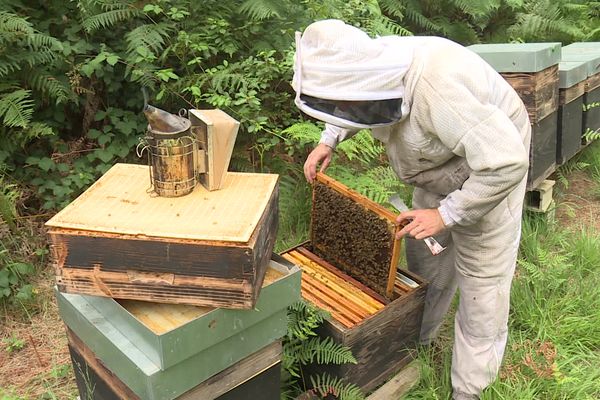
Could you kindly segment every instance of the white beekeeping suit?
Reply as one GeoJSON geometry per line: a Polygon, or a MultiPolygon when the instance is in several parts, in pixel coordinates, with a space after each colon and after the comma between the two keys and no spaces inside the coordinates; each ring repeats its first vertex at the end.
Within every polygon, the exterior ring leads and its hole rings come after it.
{"type": "Polygon", "coordinates": [[[458,286],[460,302],[455,318],[455,335],[451,373],[454,399],[476,398],[497,376],[506,343],[510,287],[517,256],[531,132],[527,112],[521,100],[507,82],[476,54],[449,40],[432,37],[403,37],[391,36],[372,39],[360,30],[335,19],[313,23],[298,37],[293,85],[297,94],[295,102],[302,111],[327,123],[320,142],[332,148],[361,128],[371,128],[374,136],[384,142],[390,163],[402,180],[415,186],[413,205],[415,209],[437,209],[446,229],[435,238],[449,248],[439,256],[432,256],[421,240],[407,239],[407,259],[409,268],[430,281],[420,339],[426,344],[434,339],[458,286]],[[366,118],[372,109],[376,117],[366,118]]]}

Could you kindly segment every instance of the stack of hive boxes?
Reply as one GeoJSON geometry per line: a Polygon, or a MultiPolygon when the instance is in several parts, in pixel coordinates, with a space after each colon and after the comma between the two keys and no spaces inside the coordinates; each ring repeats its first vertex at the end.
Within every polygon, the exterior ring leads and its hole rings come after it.
{"type": "Polygon", "coordinates": [[[571,44],[562,48],[562,61],[569,62],[576,62],[585,63],[587,70],[584,86],[583,100],[582,141],[583,146],[589,144],[589,137],[591,133],[600,132],[600,42],[582,42],[571,44]]]}
{"type": "Polygon", "coordinates": [[[529,189],[535,188],[554,171],[556,166],[558,109],[559,101],[559,67],[561,48],[560,43],[518,43],[514,44],[499,44],[473,45],[468,48],[477,53],[507,80],[520,96],[526,106],[532,126],[532,134],[530,154],[530,165],[527,185],[529,189]]]}
{"type": "Polygon", "coordinates": [[[149,193],[148,166],[117,164],[83,194],[48,222],[55,262],[59,310],[66,325],[75,374],[82,399],[160,400],[239,399],[245,398],[279,399],[281,340],[287,329],[286,307],[300,298],[300,269],[272,253],[277,225],[277,175],[229,173],[221,190],[210,192],[200,185],[190,194],[180,198],[157,197],[149,193]]]}

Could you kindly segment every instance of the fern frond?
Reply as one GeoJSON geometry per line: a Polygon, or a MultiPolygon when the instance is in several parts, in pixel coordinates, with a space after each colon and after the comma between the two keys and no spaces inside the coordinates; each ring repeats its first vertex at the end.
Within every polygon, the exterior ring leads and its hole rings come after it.
{"type": "Polygon", "coordinates": [[[16,185],[10,184],[6,184],[0,176],[0,222],[4,221],[12,231],[16,226],[15,221],[18,215],[17,213],[16,202],[19,196],[16,185]]]}
{"type": "Polygon", "coordinates": [[[285,14],[285,3],[278,0],[246,0],[240,7],[240,11],[254,20],[262,20],[273,17],[280,17],[285,14]]]}
{"type": "Polygon", "coordinates": [[[31,97],[31,91],[21,89],[10,93],[8,93],[0,97],[0,116],[3,120],[3,124],[8,127],[27,127],[30,122],[33,112],[34,103],[31,97]]]}
{"type": "Polygon", "coordinates": [[[591,142],[600,139],[600,129],[596,130],[593,130],[589,128],[584,133],[582,137],[587,142],[591,142]]]}
{"type": "Polygon", "coordinates": [[[434,22],[423,14],[421,10],[421,2],[414,0],[405,1],[406,6],[405,11],[405,16],[407,20],[413,23],[418,27],[425,31],[440,32],[441,34],[442,30],[441,27],[434,22]]]}
{"type": "Polygon", "coordinates": [[[0,37],[7,33],[14,33],[18,32],[26,34],[30,34],[34,32],[34,31],[30,23],[24,18],[15,14],[8,12],[4,11],[0,11],[0,37]]]}
{"type": "Polygon", "coordinates": [[[479,42],[478,34],[471,24],[465,21],[465,22],[458,24],[454,21],[448,19],[444,17],[435,18],[435,22],[439,25],[446,36],[458,42],[465,44],[470,44],[479,42]]]}
{"type": "Polygon", "coordinates": [[[382,11],[391,16],[398,18],[398,20],[402,20],[404,18],[404,14],[406,7],[402,2],[395,0],[379,0],[379,4],[382,11]]]}
{"type": "Polygon", "coordinates": [[[287,337],[291,340],[306,340],[316,335],[315,330],[329,315],[327,312],[322,310],[307,302],[299,301],[288,308],[288,330],[287,337]]]}
{"type": "Polygon", "coordinates": [[[246,90],[248,82],[247,81],[247,76],[242,72],[236,73],[234,67],[231,68],[223,69],[216,71],[211,71],[203,76],[200,80],[210,84],[211,89],[219,93],[233,93],[242,90],[246,90]]]}
{"type": "Polygon", "coordinates": [[[38,122],[31,122],[28,126],[24,131],[28,141],[37,138],[45,136],[51,136],[56,134],[53,128],[48,125],[44,123],[38,122]]]}
{"type": "Polygon", "coordinates": [[[54,51],[47,49],[40,49],[30,52],[25,53],[21,53],[16,57],[19,61],[19,64],[25,63],[32,68],[39,65],[44,64],[48,64],[56,60],[57,55],[54,51]]]}
{"type": "Polygon", "coordinates": [[[101,28],[109,28],[118,24],[132,19],[140,14],[139,10],[131,8],[117,8],[98,14],[92,15],[83,19],[82,24],[83,28],[89,33],[90,33],[101,28]]]}
{"type": "Polygon", "coordinates": [[[500,6],[500,2],[493,1],[487,0],[452,0],[451,3],[463,12],[471,16],[478,17],[482,16],[487,15],[491,12],[496,9],[500,6]]]}
{"type": "Polygon", "coordinates": [[[38,33],[29,33],[26,38],[28,45],[35,49],[47,47],[51,48],[55,48],[61,51],[62,47],[61,42],[55,38],[44,34],[38,33]]]}
{"type": "Polygon", "coordinates": [[[298,145],[303,146],[309,144],[315,144],[319,142],[322,130],[322,128],[312,123],[308,122],[304,122],[300,123],[297,123],[281,131],[281,135],[291,142],[298,145]]]}
{"type": "Polygon", "coordinates": [[[314,391],[324,398],[329,395],[331,395],[340,400],[364,400],[365,397],[360,388],[353,384],[348,383],[342,379],[330,375],[325,373],[325,374],[310,377],[311,383],[314,391]]]}
{"type": "Polygon", "coordinates": [[[22,76],[25,82],[33,89],[44,94],[50,98],[56,101],[57,104],[67,101],[70,95],[70,91],[68,87],[51,75],[38,69],[27,70],[22,76]]]}
{"type": "Polygon", "coordinates": [[[125,38],[127,42],[127,52],[131,54],[135,53],[140,46],[148,49],[156,55],[165,48],[166,39],[172,34],[173,26],[162,23],[157,24],[147,24],[141,25],[126,34],[125,38]]]}
{"type": "Polygon", "coordinates": [[[0,57],[0,77],[8,76],[9,75],[14,72],[19,70],[21,67],[20,61],[13,58],[10,59],[6,58],[2,59],[2,57],[0,57]]]}
{"type": "Polygon", "coordinates": [[[339,365],[349,363],[356,364],[357,362],[349,347],[338,344],[330,337],[323,339],[319,337],[313,337],[302,343],[303,344],[296,355],[302,364],[309,364],[315,362],[319,364],[334,364],[339,365]]]}
{"type": "Polygon", "coordinates": [[[362,164],[366,165],[376,159],[385,152],[385,149],[381,143],[375,140],[368,130],[360,130],[354,137],[339,144],[337,148],[342,153],[350,160],[359,160],[362,164]]]}
{"type": "Polygon", "coordinates": [[[393,35],[408,36],[412,36],[412,32],[389,18],[385,16],[381,16],[369,19],[366,24],[366,29],[370,32],[380,35],[393,35]]]}

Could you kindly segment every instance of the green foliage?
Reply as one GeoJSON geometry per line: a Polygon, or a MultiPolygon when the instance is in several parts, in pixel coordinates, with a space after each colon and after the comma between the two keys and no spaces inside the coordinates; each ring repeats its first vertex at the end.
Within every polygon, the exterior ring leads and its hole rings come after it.
{"type": "Polygon", "coordinates": [[[11,353],[20,350],[24,348],[26,343],[25,340],[19,338],[15,336],[11,336],[11,337],[3,339],[3,343],[5,347],[6,352],[11,353]]]}
{"type": "Polygon", "coordinates": [[[85,0],[79,0],[78,5],[81,12],[82,20],[82,27],[89,33],[93,32],[102,28],[106,29],[111,28],[119,24],[130,20],[135,17],[140,15],[139,10],[135,8],[134,3],[129,1],[85,0]]]}
{"type": "Polygon", "coordinates": [[[581,161],[579,161],[577,157],[570,160],[559,168],[556,172],[557,178],[564,188],[569,188],[569,183],[567,177],[577,171],[582,171],[588,168],[591,164],[581,161]]]}
{"type": "Polygon", "coordinates": [[[17,202],[20,195],[15,185],[6,183],[4,179],[0,176],[0,301],[7,299],[22,301],[33,299],[33,286],[27,283],[30,277],[35,271],[34,266],[29,261],[24,259],[22,255],[16,254],[21,238],[19,234],[17,222],[18,215],[17,210],[17,202]]]}
{"type": "Polygon", "coordinates": [[[365,399],[359,388],[340,379],[332,377],[326,374],[306,376],[304,369],[307,365],[315,364],[341,364],[357,362],[349,348],[335,343],[331,337],[323,339],[317,336],[316,330],[329,314],[307,302],[299,301],[288,308],[288,331],[284,339],[282,363],[284,373],[283,377],[284,387],[282,398],[294,398],[301,393],[306,391],[309,378],[311,383],[311,392],[324,396],[328,394],[334,394],[341,400],[365,399]]]}
{"type": "Polygon", "coordinates": [[[46,74],[46,68],[56,61],[62,47],[60,41],[53,37],[40,32],[25,18],[12,11],[10,7],[6,7],[0,14],[0,80],[0,148],[0,166],[4,163],[16,149],[41,136],[51,134],[52,130],[46,123],[35,122],[34,111],[47,102],[52,101],[58,103],[67,99],[66,89],[59,81],[46,74]]]}
{"type": "Polygon", "coordinates": [[[324,397],[330,395],[336,397],[334,398],[349,400],[361,400],[365,398],[359,387],[349,385],[342,380],[336,377],[333,377],[327,374],[322,375],[318,375],[314,377],[311,376],[312,392],[324,397]]]}

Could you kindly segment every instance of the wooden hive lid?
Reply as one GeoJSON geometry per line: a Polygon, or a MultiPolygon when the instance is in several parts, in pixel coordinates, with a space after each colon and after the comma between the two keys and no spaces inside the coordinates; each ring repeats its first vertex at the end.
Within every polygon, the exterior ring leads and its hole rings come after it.
{"type": "Polygon", "coordinates": [[[382,296],[392,300],[397,267],[400,251],[400,240],[394,239],[397,229],[394,213],[322,173],[318,173],[313,191],[311,230],[311,245],[315,253],[347,274],[369,287],[382,296]],[[325,209],[319,204],[326,203],[324,190],[330,190],[338,203],[325,209]]]}
{"type": "Polygon", "coordinates": [[[476,53],[492,66],[498,72],[515,72],[532,73],[539,72],[553,65],[559,64],[561,53],[561,43],[511,43],[489,44],[479,44],[468,46],[468,48],[476,53]]]}
{"type": "Polygon", "coordinates": [[[199,185],[188,195],[175,198],[159,197],[149,192],[150,182],[148,165],[116,164],[105,174],[81,195],[46,223],[48,227],[151,237],[244,243],[248,242],[258,223],[277,185],[278,175],[272,174],[240,173],[227,173],[222,190],[210,191],[199,185]]]}

